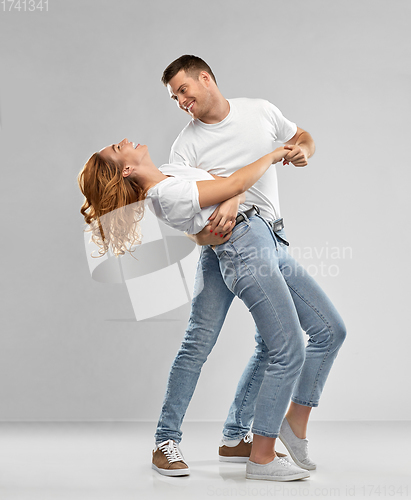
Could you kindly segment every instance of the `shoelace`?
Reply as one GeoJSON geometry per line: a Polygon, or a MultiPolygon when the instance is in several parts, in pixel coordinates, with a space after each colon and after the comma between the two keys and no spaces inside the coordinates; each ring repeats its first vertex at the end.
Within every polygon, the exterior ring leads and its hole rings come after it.
{"type": "Polygon", "coordinates": [[[253,438],[251,432],[248,432],[244,437],[244,439],[243,437],[245,443],[251,443],[253,442],[253,438]]]}
{"type": "Polygon", "coordinates": [[[184,460],[176,444],[173,440],[169,440],[159,444],[158,447],[164,454],[169,462],[170,463],[176,462],[179,461],[184,461],[184,460]]]}
{"type": "Polygon", "coordinates": [[[278,457],[278,462],[282,465],[288,467],[292,466],[291,465],[289,461],[284,458],[280,457],[278,457]]]}

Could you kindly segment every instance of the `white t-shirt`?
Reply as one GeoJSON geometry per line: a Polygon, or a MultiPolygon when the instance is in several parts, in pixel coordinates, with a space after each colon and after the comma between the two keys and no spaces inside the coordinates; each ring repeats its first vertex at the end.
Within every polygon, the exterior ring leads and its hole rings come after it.
{"type": "MultiPolygon", "coordinates": [[[[253,162],[277,148],[276,142],[285,143],[293,137],[297,130],[296,124],[286,119],[278,108],[266,100],[259,99],[237,98],[228,100],[230,107],[230,112],[224,120],[216,124],[207,124],[197,119],[191,121],[182,131],[173,144],[170,155],[170,163],[180,163],[218,175],[227,176],[244,166],[253,162]]],[[[276,169],[272,167],[246,192],[246,202],[240,206],[239,210],[249,210],[254,204],[260,208],[262,216],[269,220],[274,220],[280,217],[277,177],[276,169]]]]}
{"type": "Polygon", "coordinates": [[[159,182],[158,184],[148,190],[147,199],[151,200],[155,214],[168,225],[178,230],[184,231],[190,234],[196,234],[202,230],[208,223],[208,218],[214,211],[217,205],[201,208],[199,202],[199,194],[196,181],[205,180],[215,180],[208,172],[198,169],[193,169],[183,164],[164,164],[159,169],[163,174],[172,176],[159,182]]]}

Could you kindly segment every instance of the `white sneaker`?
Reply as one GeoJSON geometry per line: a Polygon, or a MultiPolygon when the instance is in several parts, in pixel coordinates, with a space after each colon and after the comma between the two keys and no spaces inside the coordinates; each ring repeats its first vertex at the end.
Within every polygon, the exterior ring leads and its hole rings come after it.
{"type": "Polygon", "coordinates": [[[267,464],[259,464],[249,461],[247,462],[246,469],[246,479],[253,479],[277,481],[289,481],[302,479],[310,477],[310,473],[291,463],[287,460],[276,456],[273,461],[272,461],[267,464]]]}
{"type": "Polygon", "coordinates": [[[299,438],[295,435],[290,426],[286,418],[284,418],[280,430],[279,438],[287,449],[295,463],[300,467],[307,470],[316,470],[316,464],[309,458],[308,453],[308,440],[299,438]]]}

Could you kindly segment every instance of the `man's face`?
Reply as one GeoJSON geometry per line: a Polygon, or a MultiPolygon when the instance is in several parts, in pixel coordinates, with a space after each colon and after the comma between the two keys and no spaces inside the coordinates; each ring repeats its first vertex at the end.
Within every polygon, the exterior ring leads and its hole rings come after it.
{"type": "Polygon", "coordinates": [[[167,86],[171,98],[176,101],[177,106],[194,118],[200,119],[210,111],[212,101],[212,97],[210,89],[210,78],[207,72],[200,72],[198,78],[189,75],[183,69],[170,80],[167,86]]]}

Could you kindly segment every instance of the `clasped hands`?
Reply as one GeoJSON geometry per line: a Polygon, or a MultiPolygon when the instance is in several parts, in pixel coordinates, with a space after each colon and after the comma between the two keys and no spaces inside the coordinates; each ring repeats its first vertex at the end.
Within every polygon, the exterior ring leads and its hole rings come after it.
{"type": "MultiPolygon", "coordinates": [[[[239,205],[245,201],[245,193],[242,194],[225,201],[220,204],[209,218],[209,222],[202,231],[196,234],[194,238],[197,244],[201,246],[208,245],[215,246],[227,242],[231,236],[234,227],[239,205]]],[[[304,149],[297,145],[285,145],[289,151],[284,157],[283,164],[288,166],[289,162],[298,167],[306,166],[308,162],[307,154],[304,149]]]]}
{"type": "Polygon", "coordinates": [[[292,163],[294,166],[299,167],[306,166],[308,163],[308,157],[306,151],[301,147],[297,145],[286,145],[286,148],[291,150],[284,156],[283,163],[285,165],[292,163]]]}

